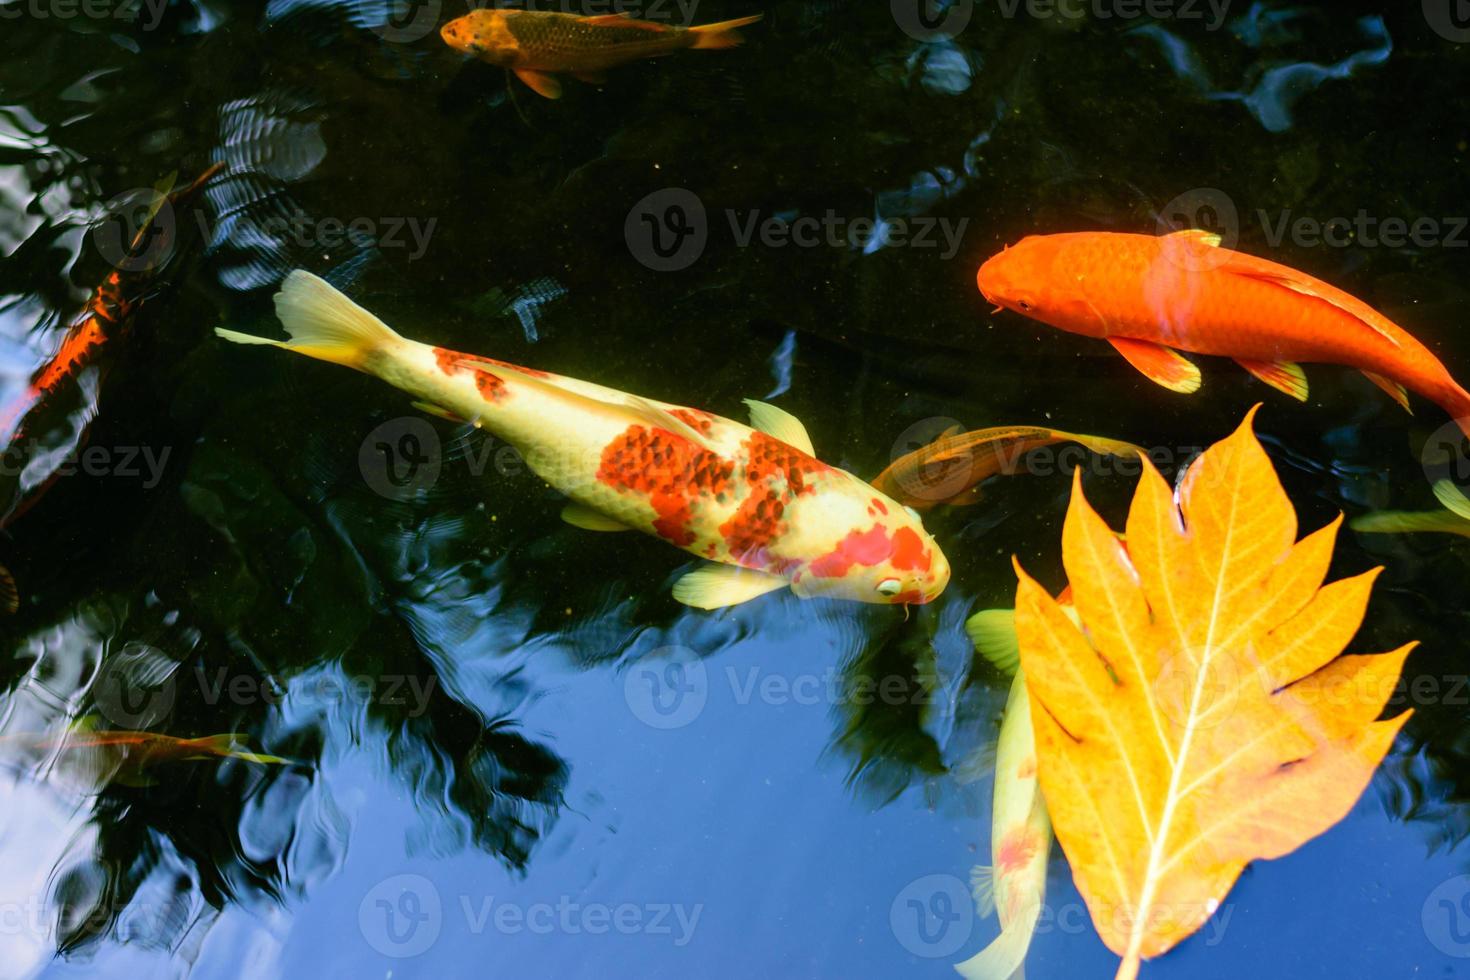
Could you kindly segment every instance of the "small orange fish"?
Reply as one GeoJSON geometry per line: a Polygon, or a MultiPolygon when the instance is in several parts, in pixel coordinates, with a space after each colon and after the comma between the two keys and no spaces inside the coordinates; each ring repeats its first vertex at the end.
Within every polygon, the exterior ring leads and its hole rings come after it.
{"type": "Polygon", "coordinates": [[[638,60],[666,55],[685,49],[723,49],[743,43],[737,29],[761,20],[762,14],[717,23],[686,28],[635,19],[625,13],[586,17],[567,13],[521,10],[478,9],[444,24],[440,34],[450,47],[509,70],[540,95],[553,99],[561,97],[562,87],[555,73],[570,73],[583,80],[597,82],[604,70],[638,60]]]}
{"type": "Polygon", "coordinates": [[[1067,442],[1077,443],[1099,455],[1126,456],[1145,454],[1144,448],[1126,442],[1038,427],[1010,426],[963,432],[957,426],[935,441],[899,458],[871,482],[874,487],[904,504],[922,510],[940,505],[964,506],[978,503],[982,497],[981,484],[993,476],[1003,473],[1009,475],[1026,469],[1026,455],[1033,450],[1067,442]]]}
{"type": "Polygon", "coordinates": [[[0,741],[23,744],[33,751],[58,755],[72,766],[79,766],[96,777],[129,785],[148,785],[144,770],[159,764],[229,758],[260,765],[288,764],[288,759],[248,751],[246,735],[226,734],[187,738],[145,731],[107,730],[95,728],[96,717],[90,716],[78,721],[73,728],[56,737],[6,736],[0,741]]]}
{"type": "Polygon", "coordinates": [[[986,261],[977,274],[978,287],[988,301],[1069,332],[1104,339],[1151,380],[1175,392],[1192,393],[1201,386],[1200,370],[1177,351],[1231,357],[1258,379],[1303,402],[1308,396],[1307,380],[1298,362],[1337,364],[1356,368],[1408,410],[1407,388],[1440,406],[1470,436],[1470,396],[1426,347],[1366,303],[1312,276],[1264,259],[1221,247],[1219,237],[1197,229],[1159,237],[1116,233],[1079,233],[1029,237],[986,261]]]}

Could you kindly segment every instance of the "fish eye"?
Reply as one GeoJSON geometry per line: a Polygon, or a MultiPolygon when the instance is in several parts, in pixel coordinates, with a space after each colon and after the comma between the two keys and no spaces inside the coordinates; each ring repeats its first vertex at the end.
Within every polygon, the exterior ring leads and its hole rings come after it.
{"type": "Polygon", "coordinates": [[[894,578],[891,578],[880,581],[875,587],[877,592],[882,595],[891,597],[896,595],[902,590],[902,584],[899,579],[894,578]]]}

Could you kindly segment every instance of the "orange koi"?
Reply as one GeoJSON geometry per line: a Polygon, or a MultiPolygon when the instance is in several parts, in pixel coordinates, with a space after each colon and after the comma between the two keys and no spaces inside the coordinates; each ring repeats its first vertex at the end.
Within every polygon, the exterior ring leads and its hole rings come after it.
{"type": "Polygon", "coordinates": [[[984,262],[976,277],[980,291],[991,303],[1070,332],[1106,340],[1149,379],[1175,392],[1192,393],[1201,386],[1200,369],[1178,351],[1230,357],[1258,379],[1301,401],[1308,399],[1307,379],[1298,361],[1355,367],[1408,410],[1410,390],[1440,406],[1470,436],[1470,395],[1424,345],[1360,299],[1309,275],[1259,257],[1221,247],[1219,236],[1195,229],[1159,237],[1103,232],[1031,236],[984,262]]]}
{"type": "Polygon", "coordinates": [[[817,459],[803,424],[776,406],[748,400],[752,427],[702,410],[655,401],[592,383],[407,340],[319,277],[298,269],[287,277],[276,300],[276,313],[292,339],[281,341],[216,328],[217,335],[236,343],[274,346],[369,373],[411,394],[417,406],[439,416],[483,426],[516,448],[534,472],[573,501],[561,515],[570,524],[593,531],[639,530],[713,562],[680,578],[672,592],[677,600],[703,610],[731,606],[786,587],[799,597],[832,597],[882,604],[923,604],[936,598],[948,584],[951,566],[916,514],[852,475],[817,459]]]}
{"type": "Polygon", "coordinates": [[[743,43],[738,28],[760,21],[762,14],[706,25],[684,28],[638,19],[625,14],[582,16],[566,13],[523,10],[478,9],[444,24],[440,35],[450,47],[506,69],[543,97],[557,99],[563,92],[557,73],[570,73],[582,80],[598,82],[604,70],[638,60],[666,55],[685,49],[724,49],[743,43]]]}

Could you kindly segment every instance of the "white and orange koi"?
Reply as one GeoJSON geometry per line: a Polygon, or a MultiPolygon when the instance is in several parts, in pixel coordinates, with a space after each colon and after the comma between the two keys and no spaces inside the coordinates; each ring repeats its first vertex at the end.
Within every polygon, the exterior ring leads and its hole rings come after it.
{"type": "Polygon", "coordinates": [[[518,450],[535,473],[573,501],[562,513],[567,522],[594,531],[642,530],[714,563],[682,576],[672,591],[678,601],[704,610],[734,605],[787,586],[799,597],[830,597],[884,604],[922,604],[937,598],[949,581],[950,564],[915,514],[847,472],[817,461],[802,423],[776,407],[748,400],[754,428],[702,411],[654,401],[603,386],[408,340],[315,275],[299,270],[289,274],[275,300],[276,312],[291,339],[283,342],[217,328],[219,336],[237,343],[272,345],[371,374],[411,394],[421,409],[485,428],[518,450]]]}
{"type": "Polygon", "coordinates": [[[977,954],[954,968],[968,980],[1007,980],[1021,970],[1043,906],[1052,835],[1049,818],[1037,777],[1037,759],[1029,698],[1020,665],[1012,610],[984,610],[972,616],[965,627],[980,654],[1004,671],[1015,675],[1006,706],[996,751],[991,838],[992,866],[972,868],[971,879],[978,910],[984,916],[996,910],[1002,930],[1000,936],[977,954]]]}

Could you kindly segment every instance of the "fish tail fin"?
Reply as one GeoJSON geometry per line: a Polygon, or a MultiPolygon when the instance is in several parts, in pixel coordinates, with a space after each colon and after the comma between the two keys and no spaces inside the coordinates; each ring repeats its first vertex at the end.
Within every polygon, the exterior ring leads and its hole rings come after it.
{"type": "Polygon", "coordinates": [[[972,958],[955,965],[954,969],[968,980],[1007,980],[1014,977],[1022,968],[1038,922],[1040,908],[1039,903],[1002,929],[1000,936],[972,958]]]}
{"type": "Polygon", "coordinates": [[[241,733],[226,733],[191,739],[187,742],[189,747],[199,749],[201,754],[196,758],[217,757],[224,757],[262,764],[281,764],[288,761],[280,757],[255,753],[240,747],[248,744],[248,736],[241,733]]]}
{"type": "Polygon", "coordinates": [[[1019,643],[1012,609],[990,609],[978,611],[965,622],[965,630],[979,654],[1004,673],[1014,676],[1018,671],[1020,663],[1019,643]]]}
{"type": "Polygon", "coordinates": [[[758,14],[751,16],[688,28],[694,39],[693,49],[723,49],[737,46],[743,43],[743,38],[737,29],[760,21],[764,15],[758,14]]]}
{"type": "Polygon", "coordinates": [[[216,327],[216,335],[235,343],[270,345],[366,372],[369,354],[395,346],[402,338],[379,319],[322,279],[298,268],[287,276],[274,301],[277,315],[290,337],[290,341],[280,341],[216,327]]]}

